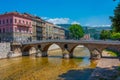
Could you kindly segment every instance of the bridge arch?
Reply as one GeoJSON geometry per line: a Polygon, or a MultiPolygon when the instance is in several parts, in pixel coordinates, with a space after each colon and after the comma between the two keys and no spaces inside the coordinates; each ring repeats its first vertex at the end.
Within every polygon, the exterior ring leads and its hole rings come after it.
{"type": "Polygon", "coordinates": [[[55,44],[61,48],[62,49],[64,48],[59,44],[61,43],[49,43],[46,45],[45,46],[43,49],[43,51],[48,51],[49,47],[54,44],[55,44]]]}
{"type": "Polygon", "coordinates": [[[57,52],[55,52],[51,50],[48,49],[52,48],[50,49],[56,49],[53,47],[59,48],[59,50],[60,51],[59,54],[62,55],[63,47],[58,43],[50,43],[46,45],[45,46],[43,49],[43,54],[46,54],[46,56],[50,56],[49,55],[54,56],[56,54],[58,57],[58,53],[57,55],[58,50],[57,52]],[[53,55],[52,54],[53,52],[53,55]]]}
{"type": "Polygon", "coordinates": [[[116,57],[120,56],[120,48],[116,46],[108,46],[103,49],[101,55],[102,53],[102,57],[116,57]]]}
{"type": "Polygon", "coordinates": [[[70,53],[74,56],[75,53],[74,53],[77,48],[79,48],[80,50],[79,46],[80,48],[81,46],[81,51],[83,47],[86,51],[87,49],[89,53],[88,56],[91,57],[91,52],[87,46],[80,44],[76,44],[75,47],[74,45],[70,51],[70,53]]]}
{"type": "Polygon", "coordinates": [[[23,56],[27,56],[33,54],[37,52],[37,49],[35,45],[28,45],[24,46],[22,50],[22,54],[23,56]]]}

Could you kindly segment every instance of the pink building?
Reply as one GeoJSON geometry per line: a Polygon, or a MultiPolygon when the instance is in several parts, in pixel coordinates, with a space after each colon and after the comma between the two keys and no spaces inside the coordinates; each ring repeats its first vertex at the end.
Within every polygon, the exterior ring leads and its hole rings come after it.
{"type": "Polygon", "coordinates": [[[23,41],[30,40],[32,36],[32,20],[27,16],[26,15],[15,12],[11,12],[9,13],[1,14],[0,17],[0,41],[23,41]]]}

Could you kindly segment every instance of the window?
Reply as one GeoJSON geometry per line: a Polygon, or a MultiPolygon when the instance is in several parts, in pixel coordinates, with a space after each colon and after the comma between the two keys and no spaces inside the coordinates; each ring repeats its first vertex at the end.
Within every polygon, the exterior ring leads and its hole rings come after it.
{"type": "Polygon", "coordinates": [[[19,20],[19,23],[21,23],[21,20],[19,20]]]}
{"type": "Polygon", "coordinates": [[[0,32],[1,34],[1,30],[0,28],[0,32]]]}
{"type": "Polygon", "coordinates": [[[14,22],[12,21],[14,20],[10,19],[10,23],[14,22]]]}
{"type": "Polygon", "coordinates": [[[11,28],[10,26],[10,32],[14,31],[13,30],[12,26],[11,28]]]}
{"type": "Polygon", "coordinates": [[[21,32],[21,28],[19,26],[19,32],[21,32]]]}
{"type": "Polygon", "coordinates": [[[9,29],[7,27],[6,32],[9,32],[9,29]]]}
{"type": "Polygon", "coordinates": [[[6,23],[8,23],[8,19],[7,18],[6,23]]]}
{"type": "Polygon", "coordinates": [[[5,21],[3,19],[3,24],[5,24],[5,21]]]}
{"type": "Polygon", "coordinates": [[[15,19],[15,23],[17,23],[17,19],[15,19]]]}
{"type": "Polygon", "coordinates": [[[3,28],[3,33],[5,33],[5,28],[3,28]]]}
{"type": "Polygon", "coordinates": [[[28,21],[26,21],[26,24],[28,24],[28,21]]]}
{"type": "Polygon", "coordinates": [[[15,26],[15,32],[17,32],[17,28],[15,26]]]}

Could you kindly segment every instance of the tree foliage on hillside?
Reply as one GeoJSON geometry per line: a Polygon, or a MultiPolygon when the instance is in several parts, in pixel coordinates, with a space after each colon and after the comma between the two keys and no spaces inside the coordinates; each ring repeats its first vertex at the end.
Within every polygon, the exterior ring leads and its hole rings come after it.
{"type": "Polygon", "coordinates": [[[74,24],[69,27],[70,35],[72,39],[79,39],[84,36],[84,32],[82,26],[77,24],[74,24]]]}
{"type": "Polygon", "coordinates": [[[100,35],[100,39],[106,40],[104,39],[110,39],[111,37],[111,31],[109,30],[102,30],[100,35]]]}
{"type": "Polygon", "coordinates": [[[110,17],[112,24],[113,31],[118,32],[120,32],[120,2],[116,8],[115,8],[114,12],[114,16],[110,16],[110,17]]]}
{"type": "Polygon", "coordinates": [[[116,40],[120,40],[120,33],[112,33],[111,35],[111,39],[116,40]]]}
{"type": "MultiPolygon", "coordinates": [[[[120,2],[116,8],[115,8],[114,12],[114,16],[110,16],[110,17],[112,24],[112,31],[109,31],[105,30],[101,31],[100,38],[101,39],[105,39],[103,40],[107,39],[120,40],[120,2]]],[[[114,0],[112,1],[116,1],[118,0],[114,0]]]]}
{"type": "Polygon", "coordinates": [[[119,40],[120,40],[120,33],[118,31],[118,33],[110,31],[111,30],[102,30],[100,35],[100,39],[105,40],[106,39],[119,40]]]}

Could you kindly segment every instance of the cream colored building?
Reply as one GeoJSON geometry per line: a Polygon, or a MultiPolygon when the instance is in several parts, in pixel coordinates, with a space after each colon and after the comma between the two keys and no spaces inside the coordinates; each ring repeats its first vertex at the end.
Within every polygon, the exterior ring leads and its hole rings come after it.
{"type": "Polygon", "coordinates": [[[45,22],[45,27],[44,25],[45,28],[44,33],[46,34],[42,34],[46,36],[45,37],[44,39],[64,39],[65,38],[65,34],[64,29],[59,26],[56,25],[49,22],[45,22]]]}
{"type": "Polygon", "coordinates": [[[55,25],[54,28],[54,39],[64,39],[65,38],[65,34],[64,29],[59,26],[55,25]]]}
{"type": "Polygon", "coordinates": [[[54,39],[54,24],[47,22],[45,22],[45,27],[44,25],[45,29],[45,33],[46,31],[45,35],[45,39],[54,39]]]}

